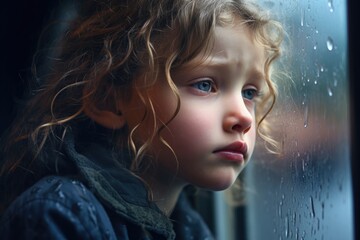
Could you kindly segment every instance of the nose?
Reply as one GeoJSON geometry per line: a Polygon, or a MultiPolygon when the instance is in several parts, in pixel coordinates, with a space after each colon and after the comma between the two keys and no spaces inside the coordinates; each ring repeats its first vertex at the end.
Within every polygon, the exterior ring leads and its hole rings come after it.
{"type": "Polygon", "coordinates": [[[234,99],[229,103],[226,111],[225,116],[223,123],[224,130],[227,132],[235,132],[239,133],[244,134],[250,130],[253,124],[254,118],[252,112],[254,110],[248,108],[245,103],[243,99],[242,98],[240,99],[234,99]]]}

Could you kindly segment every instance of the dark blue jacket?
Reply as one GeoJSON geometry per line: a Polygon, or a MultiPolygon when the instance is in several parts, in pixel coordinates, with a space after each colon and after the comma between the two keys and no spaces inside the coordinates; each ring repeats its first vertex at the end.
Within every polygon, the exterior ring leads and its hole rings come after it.
{"type": "Polygon", "coordinates": [[[175,208],[170,218],[164,215],[153,202],[148,201],[147,190],[141,181],[125,168],[109,154],[109,150],[96,144],[87,144],[75,147],[73,138],[69,136],[65,142],[65,157],[76,164],[79,174],[74,176],[49,176],[42,179],[19,196],[4,213],[0,221],[0,239],[145,239],[184,239],[188,240],[195,239],[213,239],[209,230],[197,212],[192,209],[185,195],[181,195],[175,208]]]}

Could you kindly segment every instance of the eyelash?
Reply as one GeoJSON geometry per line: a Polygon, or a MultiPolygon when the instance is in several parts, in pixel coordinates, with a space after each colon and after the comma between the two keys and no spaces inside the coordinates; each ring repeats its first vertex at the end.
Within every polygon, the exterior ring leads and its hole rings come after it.
{"type": "MultiPolygon", "coordinates": [[[[211,80],[201,80],[192,84],[191,83],[191,87],[195,88],[196,90],[201,92],[204,93],[209,93],[214,92],[217,90],[215,86],[215,83],[211,80]],[[207,89],[203,89],[207,87],[210,87],[210,89],[206,90],[207,89]]],[[[242,95],[244,99],[251,100],[251,101],[258,97],[260,95],[259,91],[255,88],[247,88],[242,91],[242,95]],[[250,96],[246,95],[250,93],[251,94],[250,96]]]]}
{"type": "Polygon", "coordinates": [[[209,80],[203,80],[196,82],[190,85],[195,88],[199,91],[207,93],[214,92],[216,91],[215,84],[214,85],[213,81],[209,80]],[[202,87],[209,87],[211,88],[208,90],[201,89],[202,87]],[[204,84],[208,84],[205,86],[204,85],[204,84]]]}
{"type": "Polygon", "coordinates": [[[253,99],[259,96],[259,93],[257,89],[253,88],[248,88],[250,89],[246,89],[242,91],[242,96],[247,99],[250,100],[255,100],[253,99]],[[252,95],[250,96],[246,96],[247,92],[248,94],[250,91],[252,95]]]}

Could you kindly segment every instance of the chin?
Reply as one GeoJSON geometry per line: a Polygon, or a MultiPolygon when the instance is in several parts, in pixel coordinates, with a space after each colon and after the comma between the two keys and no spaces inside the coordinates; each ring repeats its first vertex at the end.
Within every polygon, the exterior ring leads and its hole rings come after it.
{"type": "Polygon", "coordinates": [[[233,185],[237,178],[237,175],[234,175],[228,174],[224,176],[220,176],[214,177],[212,178],[207,181],[202,182],[202,184],[194,184],[201,188],[213,191],[220,191],[225,190],[229,188],[233,185]]]}
{"type": "Polygon", "coordinates": [[[221,191],[225,190],[229,188],[234,184],[235,180],[234,181],[227,183],[219,183],[215,185],[210,187],[209,189],[213,191],[221,191]]]}

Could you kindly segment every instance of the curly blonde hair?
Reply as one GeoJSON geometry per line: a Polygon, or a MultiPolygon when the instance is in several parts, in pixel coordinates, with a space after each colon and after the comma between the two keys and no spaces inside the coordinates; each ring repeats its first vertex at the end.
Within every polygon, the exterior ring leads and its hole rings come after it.
{"type": "Polygon", "coordinates": [[[276,100],[277,92],[275,83],[271,80],[271,66],[280,54],[280,45],[282,38],[282,30],[279,24],[269,19],[254,5],[242,0],[137,0],[130,1],[111,0],[92,0],[82,4],[76,16],[69,24],[68,28],[59,41],[53,58],[52,71],[46,74],[40,87],[36,90],[36,94],[29,99],[8,133],[3,151],[4,156],[0,174],[7,175],[21,169],[40,177],[43,173],[36,173],[39,162],[54,161],[46,158],[45,145],[59,146],[68,128],[75,128],[77,123],[87,118],[84,112],[85,107],[91,105],[100,106],[109,106],[116,111],[115,100],[120,99],[126,101],[131,98],[130,89],[137,89],[146,109],[145,118],[151,117],[156,119],[157,114],[147,96],[142,93],[140,89],[153,84],[160,75],[165,76],[166,82],[178,98],[178,104],[171,119],[159,126],[155,125],[150,138],[140,147],[135,145],[132,137],[136,129],[125,129],[114,135],[117,148],[129,147],[133,152],[132,171],[142,167],[142,159],[154,139],[169,122],[176,116],[181,104],[176,87],[171,77],[172,71],[182,66],[193,59],[202,52],[211,50],[215,26],[224,26],[235,23],[234,19],[239,19],[254,33],[254,37],[266,50],[267,58],[264,68],[266,82],[269,90],[257,109],[256,119],[259,135],[272,146],[276,146],[276,142],[269,134],[269,129],[266,123],[266,117],[273,107],[276,100]],[[137,86],[132,79],[141,75],[142,82],[137,86]]]}

